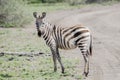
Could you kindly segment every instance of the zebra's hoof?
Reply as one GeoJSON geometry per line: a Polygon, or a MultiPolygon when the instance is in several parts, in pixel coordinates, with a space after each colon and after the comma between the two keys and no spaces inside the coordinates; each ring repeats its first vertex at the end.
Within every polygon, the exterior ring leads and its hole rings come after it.
{"type": "Polygon", "coordinates": [[[84,72],[85,77],[88,77],[88,72],[84,72]]]}
{"type": "Polygon", "coordinates": [[[58,71],[57,70],[57,68],[54,68],[54,72],[58,71]]]}
{"type": "Polygon", "coordinates": [[[62,73],[64,73],[64,68],[62,68],[62,73]]]}
{"type": "Polygon", "coordinates": [[[64,74],[64,71],[61,72],[64,74]]]}
{"type": "Polygon", "coordinates": [[[84,72],[83,75],[86,77],[88,77],[88,72],[84,72]]]}

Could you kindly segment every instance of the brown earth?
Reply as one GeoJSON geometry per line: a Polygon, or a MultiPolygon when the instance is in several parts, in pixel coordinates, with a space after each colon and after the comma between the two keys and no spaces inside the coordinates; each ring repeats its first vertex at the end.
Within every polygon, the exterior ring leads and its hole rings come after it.
{"type": "MultiPolygon", "coordinates": [[[[115,4],[117,5],[108,6],[104,6],[88,7],[80,9],[63,11],[58,11],[53,13],[49,13],[48,16],[50,22],[57,25],[58,26],[66,27],[75,25],[76,24],[81,24],[85,26],[90,28],[93,36],[93,55],[91,58],[90,69],[90,73],[87,79],[85,80],[120,80],[120,41],[119,43],[120,39],[120,4],[115,4]]],[[[83,60],[82,55],[81,55],[79,50],[78,49],[74,49],[76,50],[64,51],[62,49],[61,53],[63,53],[60,55],[64,55],[67,58],[80,58],[80,60],[83,60]]],[[[83,61],[81,61],[82,64],[78,64],[81,65],[77,68],[80,68],[81,72],[83,69],[83,65],[83,61]]]]}

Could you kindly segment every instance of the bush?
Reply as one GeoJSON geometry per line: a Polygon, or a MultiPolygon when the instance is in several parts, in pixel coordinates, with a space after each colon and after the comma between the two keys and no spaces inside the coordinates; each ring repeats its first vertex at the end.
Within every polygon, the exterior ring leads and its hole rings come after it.
{"type": "Polygon", "coordinates": [[[29,19],[26,17],[27,13],[26,14],[25,3],[24,4],[22,0],[0,0],[0,26],[3,27],[16,27],[21,26],[26,23],[27,23],[29,19]]]}
{"type": "Polygon", "coordinates": [[[62,2],[66,0],[25,0],[23,1],[28,1],[28,3],[53,3],[62,2]]]}
{"type": "Polygon", "coordinates": [[[81,4],[85,3],[86,0],[64,0],[68,3],[70,3],[68,4],[72,6],[81,4]]]}
{"type": "Polygon", "coordinates": [[[88,3],[86,4],[95,3],[103,3],[108,2],[112,1],[110,2],[120,1],[120,0],[64,0],[68,3],[70,4],[68,5],[74,6],[75,5],[84,4],[88,3]]]}
{"type": "Polygon", "coordinates": [[[120,0],[86,0],[86,3],[100,3],[109,2],[112,1],[110,2],[120,1],[120,0]]]}

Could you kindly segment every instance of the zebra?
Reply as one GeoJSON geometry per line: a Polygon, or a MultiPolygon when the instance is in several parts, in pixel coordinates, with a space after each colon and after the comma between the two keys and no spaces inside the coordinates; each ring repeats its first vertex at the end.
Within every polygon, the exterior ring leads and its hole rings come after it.
{"type": "Polygon", "coordinates": [[[90,30],[86,27],[80,25],[76,25],[72,27],[68,27],[64,28],[65,27],[58,27],[60,26],[56,27],[55,25],[52,25],[47,22],[46,22],[44,18],[46,17],[46,12],[42,12],[42,15],[37,15],[37,12],[33,12],[33,15],[36,21],[35,20],[37,31],[37,33],[39,37],[43,37],[43,39],[47,42],[45,43],[49,46],[52,53],[53,60],[54,64],[54,72],[58,71],[57,70],[57,65],[56,60],[58,60],[58,63],[59,61],[61,68],[63,74],[64,72],[64,67],[61,61],[61,58],[59,52],[59,48],[62,49],[68,50],[70,49],[74,49],[78,47],[80,50],[83,56],[85,62],[84,66],[84,70],[83,75],[87,77],[89,72],[89,60],[91,55],[92,57],[92,36],[90,30]]]}

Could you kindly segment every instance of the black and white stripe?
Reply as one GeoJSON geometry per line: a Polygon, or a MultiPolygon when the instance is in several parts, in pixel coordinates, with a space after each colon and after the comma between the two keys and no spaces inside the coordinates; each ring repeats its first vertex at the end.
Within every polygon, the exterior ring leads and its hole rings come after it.
{"type": "Polygon", "coordinates": [[[89,29],[85,27],[80,25],[75,25],[77,26],[63,28],[61,27],[56,27],[55,25],[53,26],[47,22],[44,21],[44,18],[46,14],[47,13],[43,12],[41,17],[39,17],[41,16],[37,17],[37,13],[35,11],[33,14],[36,19],[36,25],[38,33],[38,35],[43,37],[46,42],[46,43],[50,48],[52,52],[53,56],[54,66],[54,71],[58,70],[57,69],[56,64],[56,60],[57,58],[59,62],[61,65],[62,71],[64,74],[64,68],[62,64],[61,59],[60,57],[58,48],[69,50],[67,49],[73,49],[77,47],[80,48],[81,52],[83,55],[85,62],[84,72],[85,76],[87,76],[89,72],[89,56],[92,55],[92,39],[91,34],[89,29]]]}

